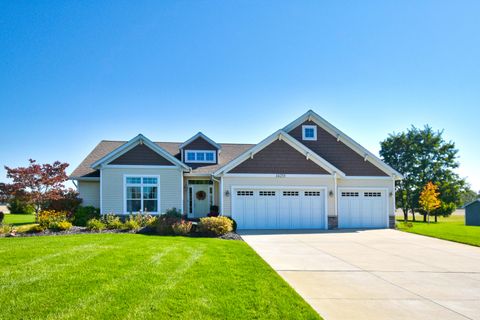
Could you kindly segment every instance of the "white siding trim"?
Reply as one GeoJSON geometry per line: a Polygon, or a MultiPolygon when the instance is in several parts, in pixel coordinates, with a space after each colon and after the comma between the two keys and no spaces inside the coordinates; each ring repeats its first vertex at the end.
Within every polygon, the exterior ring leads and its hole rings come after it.
{"type": "Polygon", "coordinates": [[[392,176],[344,176],[346,177],[341,177],[341,179],[348,180],[363,180],[367,179],[372,180],[391,180],[392,178],[392,176]]]}
{"type": "Polygon", "coordinates": [[[100,174],[100,214],[103,214],[103,185],[102,178],[103,174],[102,169],[99,170],[100,174]]]}
{"type": "Polygon", "coordinates": [[[177,170],[178,168],[178,166],[173,165],[169,166],[165,165],[104,165],[101,167],[105,168],[124,169],[169,169],[173,169],[177,170]]]}
{"type": "Polygon", "coordinates": [[[223,210],[224,198],[223,181],[223,177],[220,177],[220,184],[219,189],[220,195],[219,200],[220,198],[220,215],[223,215],[223,210]]]}
{"type": "Polygon", "coordinates": [[[227,177],[256,177],[260,178],[264,177],[283,178],[315,178],[330,177],[333,175],[325,174],[260,174],[238,173],[227,173],[222,175],[222,176],[227,177]]]}

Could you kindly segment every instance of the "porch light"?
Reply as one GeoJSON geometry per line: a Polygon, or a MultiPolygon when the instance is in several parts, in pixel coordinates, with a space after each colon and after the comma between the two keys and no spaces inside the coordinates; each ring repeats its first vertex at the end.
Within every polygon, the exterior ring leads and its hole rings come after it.
{"type": "Polygon", "coordinates": [[[331,189],[329,192],[329,197],[333,197],[334,195],[334,193],[331,189]]]}
{"type": "Polygon", "coordinates": [[[228,197],[230,196],[230,193],[228,189],[226,192],[225,190],[225,196],[228,197]]]}
{"type": "Polygon", "coordinates": [[[390,197],[393,197],[393,193],[391,191],[389,194],[390,197]]]}

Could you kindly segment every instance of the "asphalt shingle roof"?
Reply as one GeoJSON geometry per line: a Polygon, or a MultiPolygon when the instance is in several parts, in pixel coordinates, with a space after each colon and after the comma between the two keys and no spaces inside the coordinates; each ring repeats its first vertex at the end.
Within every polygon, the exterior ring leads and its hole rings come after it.
{"type": "MultiPolygon", "coordinates": [[[[102,140],[90,153],[70,175],[71,178],[86,177],[99,177],[99,171],[91,168],[90,165],[97,161],[124,144],[128,141],[118,141],[102,140]]],[[[192,173],[207,174],[211,174],[250,148],[254,146],[253,144],[242,144],[220,143],[221,151],[218,157],[218,164],[201,164],[186,164],[192,167],[192,173]]],[[[180,159],[180,155],[179,146],[183,143],[176,142],[153,142],[178,159],[180,159]]]]}

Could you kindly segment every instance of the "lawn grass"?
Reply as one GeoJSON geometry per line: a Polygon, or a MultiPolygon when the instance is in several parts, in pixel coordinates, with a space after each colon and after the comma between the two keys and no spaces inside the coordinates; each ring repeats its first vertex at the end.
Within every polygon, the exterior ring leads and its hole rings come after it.
{"type": "Polygon", "coordinates": [[[35,223],[35,215],[31,214],[5,214],[5,217],[3,223],[17,226],[22,225],[35,223]]]}
{"type": "Polygon", "coordinates": [[[409,221],[414,225],[409,228],[403,223],[403,219],[397,219],[397,227],[399,230],[433,237],[453,241],[476,246],[480,246],[480,226],[465,226],[463,215],[454,215],[445,218],[440,216],[437,223],[430,222],[430,224],[422,222],[415,222],[409,221]]]}
{"type": "Polygon", "coordinates": [[[135,234],[90,234],[82,235],[0,239],[0,319],[205,319],[319,319],[317,313],[244,242],[202,238],[148,236],[135,234]]]}

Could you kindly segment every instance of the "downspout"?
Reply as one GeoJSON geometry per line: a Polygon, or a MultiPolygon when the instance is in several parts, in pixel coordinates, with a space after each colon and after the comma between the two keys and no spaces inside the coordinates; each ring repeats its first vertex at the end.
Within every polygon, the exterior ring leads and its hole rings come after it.
{"type": "Polygon", "coordinates": [[[337,188],[337,174],[338,173],[334,172],[334,202],[335,200],[334,209],[334,213],[337,220],[338,222],[338,205],[337,188]]]}
{"type": "Polygon", "coordinates": [[[216,179],[212,173],[211,178],[212,180],[217,182],[219,185],[219,197],[220,207],[219,211],[220,211],[219,215],[223,215],[223,180],[221,176],[220,179],[221,180],[216,179]]]}

